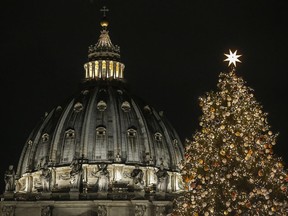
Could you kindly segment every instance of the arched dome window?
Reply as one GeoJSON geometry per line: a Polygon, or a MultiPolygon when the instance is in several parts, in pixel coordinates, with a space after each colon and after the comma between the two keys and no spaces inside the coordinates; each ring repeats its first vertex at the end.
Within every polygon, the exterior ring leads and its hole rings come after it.
{"type": "Polygon", "coordinates": [[[129,128],[127,131],[127,136],[130,137],[136,137],[137,132],[135,128],[129,128]]]}
{"type": "Polygon", "coordinates": [[[128,101],[124,101],[121,106],[121,109],[125,112],[129,112],[131,110],[131,106],[129,102],[128,101]]]}
{"type": "Polygon", "coordinates": [[[113,77],[113,72],[114,74],[113,67],[113,61],[109,61],[109,70],[108,77],[113,77]]]}
{"type": "Polygon", "coordinates": [[[65,132],[65,137],[66,139],[70,139],[75,138],[75,131],[72,129],[70,129],[65,132]]]}
{"type": "Polygon", "coordinates": [[[107,74],[106,71],[107,73],[106,68],[106,61],[102,61],[102,78],[104,78],[105,79],[107,75],[107,74]]]}
{"type": "Polygon", "coordinates": [[[82,103],[78,102],[74,105],[74,110],[75,112],[79,112],[83,110],[83,107],[82,103]]]}
{"type": "Polygon", "coordinates": [[[129,162],[136,161],[140,160],[140,146],[136,144],[138,143],[137,132],[136,128],[133,126],[127,129],[127,145],[128,149],[127,160],[129,162]]]}
{"type": "Polygon", "coordinates": [[[161,140],[162,142],[162,134],[158,132],[157,131],[154,135],[155,140],[160,142],[161,140]]]}
{"type": "Polygon", "coordinates": [[[46,133],[42,135],[42,142],[48,142],[49,140],[49,135],[46,133]]]}
{"type": "Polygon", "coordinates": [[[74,154],[75,150],[75,130],[71,129],[69,129],[65,131],[65,138],[63,142],[62,153],[62,162],[64,162],[64,163],[72,160],[73,159],[72,156],[74,154]]]}
{"type": "Polygon", "coordinates": [[[108,159],[108,154],[107,144],[108,144],[106,127],[102,125],[99,125],[96,129],[96,137],[93,150],[92,151],[88,153],[88,155],[91,154],[93,160],[102,160],[108,159]]]}
{"type": "Polygon", "coordinates": [[[102,100],[100,100],[97,104],[97,109],[100,111],[105,111],[107,107],[107,104],[102,100]]]}
{"type": "Polygon", "coordinates": [[[95,77],[99,78],[99,62],[97,61],[95,61],[94,68],[94,73],[95,77]]]}
{"type": "Polygon", "coordinates": [[[106,128],[103,126],[98,126],[96,129],[96,135],[102,137],[100,136],[105,136],[106,134],[106,128]]]}

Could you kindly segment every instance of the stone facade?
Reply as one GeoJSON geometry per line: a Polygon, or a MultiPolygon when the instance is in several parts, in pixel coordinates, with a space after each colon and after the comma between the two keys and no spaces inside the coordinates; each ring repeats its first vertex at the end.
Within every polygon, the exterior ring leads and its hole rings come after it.
{"type": "MultiPolygon", "coordinates": [[[[87,164],[83,164],[82,167],[83,171],[82,176],[82,188],[79,192],[98,192],[103,187],[102,191],[114,190],[112,191],[134,189],[144,191],[155,192],[157,187],[159,177],[157,175],[161,170],[157,168],[149,166],[138,167],[142,174],[140,181],[139,178],[135,184],[134,176],[131,176],[136,166],[120,164],[111,164],[106,166],[107,174],[109,178],[107,176],[101,177],[99,165],[87,164]],[[105,185],[100,188],[99,184],[105,184],[105,185]],[[102,183],[99,179],[104,179],[102,183]],[[123,186],[123,189],[118,187],[123,186]],[[105,186],[107,182],[107,187],[105,186]]],[[[24,174],[21,178],[17,180],[15,194],[30,193],[43,193],[47,192],[49,193],[43,185],[42,181],[46,181],[41,178],[41,171],[35,171],[35,172],[24,174]]],[[[69,192],[72,187],[70,173],[72,168],[68,166],[64,166],[62,167],[54,167],[50,168],[52,175],[51,181],[49,183],[50,192],[69,192]]],[[[179,191],[182,184],[181,175],[177,172],[165,171],[167,174],[167,184],[164,192],[174,192],[179,191]]]]}
{"type": "Polygon", "coordinates": [[[172,207],[172,203],[169,201],[158,201],[136,200],[129,201],[125,200],[121,201],[111,200],[94,200],[92,201],[25,201],[20,202],[10,201],[4,201],[0,202],[0,216],[158,216],[167,215],[171,211],[172,207]]]}

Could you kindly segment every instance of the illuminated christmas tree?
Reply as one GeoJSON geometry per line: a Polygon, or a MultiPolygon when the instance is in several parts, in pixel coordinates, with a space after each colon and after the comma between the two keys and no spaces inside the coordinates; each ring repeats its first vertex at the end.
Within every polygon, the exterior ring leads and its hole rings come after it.
{"type": "Polygon", "coordinates": [[[256,100],[253,94],[253,90],[245,85],[245,81],[240,77],[236,75],[235,68],[240,56],[230,51],[230,54],[225,54],[228,58],[230,69],[228,73],[219,74],[218,91],[208,93],[199,99],[203,114],[200,119],[200,128],[193,136],[192,141],[186,141],[185,159],[182,164],[182,174],[186,189],[185,193],[176,200],[173,215],[181,216],[202,215],[280,215],[288,215],[288,197],[287,188],[288,176],[283,165],[282,159],[273,154],[272,148],[276,143],[277,134],[272,133],[267,122],[267,113],[262,111],[262,107],[256,100]]]}

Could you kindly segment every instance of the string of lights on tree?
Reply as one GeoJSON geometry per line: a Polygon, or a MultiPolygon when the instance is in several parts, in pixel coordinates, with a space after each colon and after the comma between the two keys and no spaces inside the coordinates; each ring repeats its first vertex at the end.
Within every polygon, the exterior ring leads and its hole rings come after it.
{"type": "Polygon", "coordinates": [[[284,168],[282,159],[273,154],[272,148],[276,143],[277,135],[270,130],[267,119],[267,113],[263,112],[261,104],[256,101],[253,90],[246,86],[246,82],[236,74],[236,63],[241,62],[236,52],[229,50],[229,54],[224,54],[227,58],[229,71],[219,75],[218,90],[210,92],[199,98],[200,105],[203,114],[200,118],[200,129],[194,133],[191,141],[186,140],[185,157],[181,165],[181,171],[185,187],[185,193],[175,200],[175,207],[172,215],[192,216],[206,215],[288,215],[288,196],[287,192],[288,182],[288,174],[284,168]]]}

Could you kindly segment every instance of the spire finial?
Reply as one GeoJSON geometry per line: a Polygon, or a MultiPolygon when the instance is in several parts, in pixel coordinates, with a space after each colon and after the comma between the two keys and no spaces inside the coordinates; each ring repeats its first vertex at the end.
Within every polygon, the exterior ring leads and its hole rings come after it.
{"type": "Polygon", "coordinates": [[[109,24],[109,23],[106,17],[106,12],[109,12],[109,9],[105,6],[104,5],[102,9],[100,9],[100,13],[101,11],[103,13],[103,17],[100,23],[101,26],[105,29],[109,24]]]}

